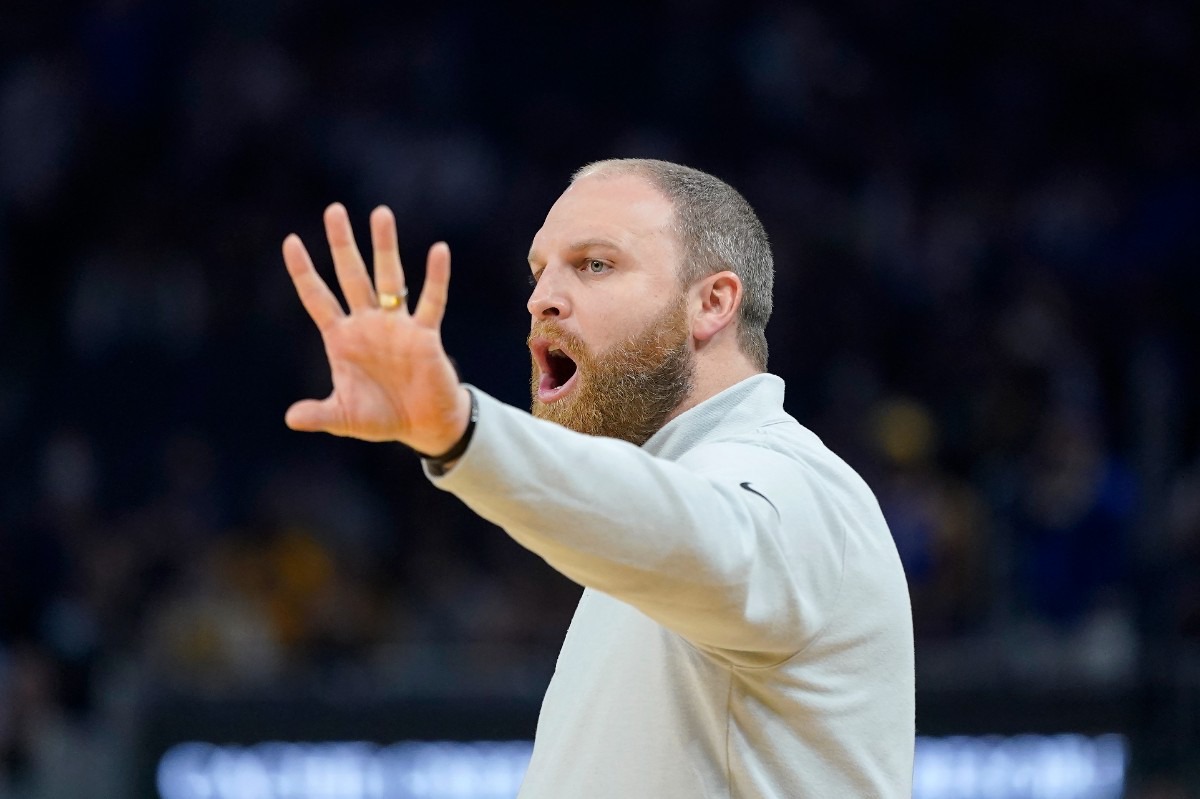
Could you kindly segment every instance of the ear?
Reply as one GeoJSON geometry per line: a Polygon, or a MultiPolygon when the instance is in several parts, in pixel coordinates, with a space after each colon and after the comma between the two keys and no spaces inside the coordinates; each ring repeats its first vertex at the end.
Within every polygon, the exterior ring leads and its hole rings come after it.
{"type": "Polygon", "coordinates": [[[735,322],[736,314],[741,302],[743,290],[740,278],[731,271],[722,271],[709,276],[697,284],[695,289],[698,293],[699,305],[692,322],[692,335],[699,341],[708,341],[735,322]]]}

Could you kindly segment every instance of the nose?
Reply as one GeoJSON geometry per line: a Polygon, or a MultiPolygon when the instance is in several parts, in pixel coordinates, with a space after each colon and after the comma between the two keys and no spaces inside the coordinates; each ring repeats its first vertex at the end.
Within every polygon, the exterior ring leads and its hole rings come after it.
{"type": "Polygon", "coordinates": [[[566,292],[557,278],[557,271],[551,266],[547,266],[542,272],[532,291],[527,304],[527,308],[534,320],[553,318],[560,319],[570,314],[570,303],[566,292]]]}

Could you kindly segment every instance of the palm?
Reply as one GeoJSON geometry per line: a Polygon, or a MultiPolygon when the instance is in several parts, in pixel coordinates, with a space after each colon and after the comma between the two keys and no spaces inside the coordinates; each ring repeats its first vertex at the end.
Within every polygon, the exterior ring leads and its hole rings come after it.
{"type": "Polygon", "coordinates": [[[380,308],[379,296],[405,294],[404,279],[396,244],[394,221],[386,209],[377,209],[371,220],[375,262],[375,285],[371,281],[355,244],[345,209],[335,204],[325,212],[326,229],[339,283],[351,310],[347,314],[315,269],[301,242],[293,234],[284,241],[284,258],[303,305],[320,330],[331,371],[333,391],[325,400],[303,400],[290,407],[286,420],[293,429],[327,432],[371,441],[398,440],[422,451],[436,454],[449,448],[465,425],[462,389],[441,344],[440,325],[445,306],[449,275],[449,250],[443,243],[430,250],[426,283],[412,315],[403,301],[394,309],[380,308]]]}
{"type": "Polygon", "coordinates": [[[401,318],[392,311],[379,311],[366,317],[347,316],[324,335],[325,347],[330,366],[333,386],[331,397],[337,412],[334,433],[372,441],[408,438],[426,422],[431,406],[435,411],[439,396],[429,388],[448,383],[457,385],[457,380],[445,357],[438,332],[420,327],[410,318],[401,318]],[[397,392],[396,386],[405,386],[404,392],[397,392]]]}

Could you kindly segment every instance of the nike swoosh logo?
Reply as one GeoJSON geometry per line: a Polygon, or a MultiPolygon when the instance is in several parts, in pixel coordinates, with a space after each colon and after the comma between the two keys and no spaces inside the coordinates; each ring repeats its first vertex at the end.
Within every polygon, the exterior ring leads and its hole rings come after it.
{"type": "Polygon", "coordinates": [[[752,487],[750,483],[747,481],[739,484],[740,487],[758,496],[766,501],[775,511],[778,517],[780,515],[777,507],[772,503],[770,499],[760,492],[752,487]]]}

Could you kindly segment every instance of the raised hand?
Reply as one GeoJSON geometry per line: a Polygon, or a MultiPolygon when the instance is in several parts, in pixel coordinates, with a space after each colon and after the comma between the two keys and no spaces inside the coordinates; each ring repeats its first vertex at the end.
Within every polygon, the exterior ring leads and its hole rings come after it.
{"type": "Polygon", "coordinates": [[[290,428],[303,431],[319,431],[371,441],[396,440],[427,454],[437,455],[450,449],[466,430],[471,402],[443,348],[439,330],[447,302],[451,252],[443,241],[433,245],[429,250],[425,283],[412,314],[408,310],[404,275],[399,255],[394,216],[386,206],[373,210],[370,220],[374,262],[374,285],[354,239],[346,208],[336,202],[325,210],[324,223],[338,281],[349,308],[348,314],[317,272],[300,238],[292,233],[283,242],[283,258],[302,303],[321,334],[332,374],[333,392],[323,400],[304,399],[290,406],[284,419],[290,428]]]}

